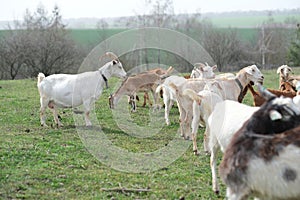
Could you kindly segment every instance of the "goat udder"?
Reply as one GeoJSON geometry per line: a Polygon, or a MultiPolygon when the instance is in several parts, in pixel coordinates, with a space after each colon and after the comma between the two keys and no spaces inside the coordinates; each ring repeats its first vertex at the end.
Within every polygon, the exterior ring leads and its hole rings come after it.
{"type": "Polygon", "coordinates": [[[54,102],[52,101],[51,100],[48,104],[48,106],[50,109],[54,109],[54,102]]]}

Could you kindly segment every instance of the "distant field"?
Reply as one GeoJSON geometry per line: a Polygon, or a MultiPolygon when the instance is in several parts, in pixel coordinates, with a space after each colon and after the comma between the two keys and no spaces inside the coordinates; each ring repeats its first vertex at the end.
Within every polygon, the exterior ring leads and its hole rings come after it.
{"type": "MultiPolygon", "coordinates": [[[[246,15],[242,16],[234,15],[221,15],[216,15],[207,18],[218,28],[226,30],[229,27],[237,29],[238,34],[241,39],[249,41],[254,37],[257,32],[257,30],[263,22],[267,21],[270,18],[266,15],[258,14],[260,15],[246,15]]],[[[70,33],[72,38],[81,45],[88,46],[94,46],[104,39],[121,32],[127,30],[125,29],[112,28],[112,29],[101,30],[93,29],[70,29],[70,33]]],[[[280,15],[276,15],[272,16],[275,22],[279,23],[283,22],[288,18],[293,18],[300,22],[300,12],[299,14],[287,15],[282,14],[280,15]]],[[[4,34],[7,30],[0,30],[0,36],[4,34]]]]}
{"type": "Polygon", "coordinates": [[[90,29],[71,29],[70,32],[71,36],[74,40],[80,44],[85,45],[90,45],[94,46],[100,42],[101,41],[106,37],[107,38],[117,33],[119,33],[126,30],[127,29],[108,29],[104,30],[90,29]]]}
{"type": "MultiPolygon", "coordinates": [[[[269,18],[266,14],[265,16],[261,15],[258,15],[256,16],[240,16],[242,17],[236,16],[231,16],[225,17],[227,16],[219,17],[214,17],[210,18],[210,19],[215,26],[222,28],[232,27],[243,28],[253,28],[258,27],[264,22],[268,20],[269,18]]],[[[273,18],[275,22],[281,23],[285,21],[288,17],[294,17],[299,23],[300,19],[300,13],[296,15],[274,15],[273,18]]]]}
{"type": "MultiPolygon", "coordinates": [[[[110,29],[102,31],[101,30],[91,29],[73,29],[75,30],[70,30],[71,37],[77,42],[82,45],[87,45],[94,46],[104,39],[102,38],[107,38],[116,34],[128,30],[126,29],[110,29]],[[102,36],[105,35],[106,37],[102,36]]],[[[253,39],[258,30],[257,28],[236,28],[237,32],[238,35],[240,39],[248,41],[252,39],[253,39]]],[[[228,29],[226,28],[219,28],[225,31],[228,29]]]]}

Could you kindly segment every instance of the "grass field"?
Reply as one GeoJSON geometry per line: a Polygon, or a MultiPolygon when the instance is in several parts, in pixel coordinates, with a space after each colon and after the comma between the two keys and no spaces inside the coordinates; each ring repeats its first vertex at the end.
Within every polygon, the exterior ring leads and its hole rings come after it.
{"type": "Polygon", "coordinates": [[[94,47],[95,46],[101,41],[105,38],[107,38],[113,35],[121,32],[127,30],[125,29],[109,29],[105,30],[89,29],[69,29],[71,36],[78,44],[85,45],[90,45],[94,47]]]}
{"type": "MultiPolygon", "coordinates": [[[[202,146],[204,128],[199,129],[198,140],[198,146],[201,152],[199,156],[192,155],[192,145],[176,160],[169,165],[161,169],[144,173],[133,173],[116,170],[101,162],[92,155],[84,144],[84,138],[78,132],[75,125],[72,111],[68,109],[59,111],[64,127],[59,129],[50,126],[45,128],[39,126],[39,97],[36,85],[36,80],[28,79],[27,80],[5,81],[0,80],[0,168],[0,199],[178,199],[182,198],[189,199],[224,199],[225,189],[221,184],[221,194],[218,198],[211,190],[211,178],[209,162],[209,157],[204,154],[202,146]],[[116,190],[123,187],[129,190],[116,190]],[[135,191],[139,189],[146,189],[146,191],[135,191]]],[[[144,138],[132,136],[129,132],[125,132],[117,126],[116,119],[108,106],[107,96],[113,92],[118,81],[116,78],[109,81],[110,88],[105,90],[95,106],[96,115],[100,125],[108,140],[114,145],[131,152],[153,152],[168,145],[178,134],[178,111],[176,107],[171,109],[171,123],[169,127],[165,126],[161,112],[159,122],[162,126],[159,132],[150,137],[144,138]]],[[[138,111],[129,115],[131,121],[151,132],[151,126],[149,126],[149,116],[154,114],[149,107],[143,108],[138,106],[138,111]]],[[[265,78],[265,87],[278,88],[278,77],[274,69],[269,71],[263,71],[265,78]]],[[[252,100],[249,93],[243,101],[247,104],[251,104],[252,100]]],[[[54,124],[52,116],[48,111],[48,125],[54,124]]],[[[300,73],[300,69],[295,69],[295,73],[300,73]]],[[[131,109],[125,106],[125,111],[131,109]]],[[[127,163],[130,165],[135,163],[127,163]]]]}
{"type": "MultiPolygon", "coordinates": [[[[262,22],[268,21],[269,17],[266,12],[266,14],[264,15],[259,15],[239,16],[226,16],[226,15],[221,17],[215,16],[210,19],[213,24],[217,27],[224,28],[231,27],[244,28],[248,28],[253,27],[253,28],[261,26],[262,22]]],[[[276,14],[271,17],[273,18],[275,22],[279,23],[283,23],[288,17],[293,17],[297,20],[299,21],[300,19],[300,15],[298,14],[288,15],[280,14],[276,14]]]]}

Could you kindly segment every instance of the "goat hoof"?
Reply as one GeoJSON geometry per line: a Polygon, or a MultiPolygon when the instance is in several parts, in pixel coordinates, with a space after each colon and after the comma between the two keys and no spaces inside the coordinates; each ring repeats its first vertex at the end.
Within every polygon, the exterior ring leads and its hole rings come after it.
{"type": "Polygon", "coordinates": [[[199,156],[199,154],[198,150],[193,150],[195,156],[196,155],[197,156],[198,154],[199,156]]]}
{"type": "Polygon", "coordinates": [[[220,193],[219,190],[214,191],[215,194],[219,196],[220,193]]]}
{"type": "Polygon", "coordinates": [[[192,141],[192,138],[190,136],[186,136],[185,138],[184,136],[185,140],[189,140],[192,141]]]}
{"type": "Polygon", "coordinates": [[[91,122],[87,122],[89,123],[86,123],[86,127],[88,128],[92,127],[92,123],[91,122]]]}

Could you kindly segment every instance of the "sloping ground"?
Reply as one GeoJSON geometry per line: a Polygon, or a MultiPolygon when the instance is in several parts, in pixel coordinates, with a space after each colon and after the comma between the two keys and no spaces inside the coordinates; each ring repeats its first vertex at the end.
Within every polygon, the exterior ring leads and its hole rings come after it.
{"type": "MultiPolygon", "coordinates": [[[[179,199],[183,197],[187,199],[225,199],[225,187],[221,185],[221,196],[217,197],[211,190],[211,177],[209,163],[209,157],[204,154],[202,146],[204,128],[200,128],[198,136],[198,146],[201,152],[199,158],[193,155],[191,146],[176,160],[169,165],[159,170],[145,173],[129,173],[113,169],[89,153],[90,148],[84,145],[85,138],[80,135],[74,123],[73,112],[69,109],[59,111],[64,127],[59,129],[55,128],[51,112],[47,111],[47,122],[50,126],[46,128],[39,126],[39,97],[36,85],[36,80],[28,79],[27,80],[5,81],[0,81],[0,179],[0,199],[179,199]]],[[[154,130],[149,124],[151,117],[156,116],[161,118],[159,122],[162,126],[161,130],[148,138],[137,138],[128,131],[120,130],[118,122],[108,106],[108,95],[116,90],[117,79],[110,79],[109,84],[110,88],[105,90],[95,106],[97,119],[106,138],[113,145],[129,152],[139,153],[152,152],[169,146],[175,137],[179,128],[177,107],[173,107],[171,111],[171,127],[164,126],[163,112],[154,113],[149,107],[142,108],[139,101],[137,113],[129,113],[128,118],[122,119],[128,122],[136,124],[148,130],[154,130]]],[[[263,71],[265,78],[264,83],[266,87],[278,88],[278,76],[275,70],[263,71]]],[[[252,101],[249,93],[243,103],[251,105],[252,101]]],[[[130,107],[126,103],[125,97],[123,110],[129,111],[130,107]]],[[[294,69],[295,74],[300,74],[300,69],[294,69]]],[[[134,163],[130,162],[129,165],[134,168],[134,163]]],[[[104,155],[109,149],[103,149],[104,155]]],[[[101,129],[86,129],[99,131],[101,129]]],[[[180,141],[183,139],[179,138],[174,141],[180,141]]],[[[137,170],[142,166],[136,166],[137,170]]],[[[136,134],[145,134],[141,132],[136,134]]]]}

